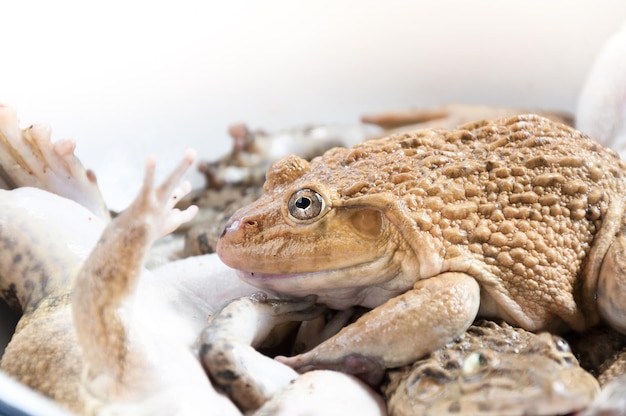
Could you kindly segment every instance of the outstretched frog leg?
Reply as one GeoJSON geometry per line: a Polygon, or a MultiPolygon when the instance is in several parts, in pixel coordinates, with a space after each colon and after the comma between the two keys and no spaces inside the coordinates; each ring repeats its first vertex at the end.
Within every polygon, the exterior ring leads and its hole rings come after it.
{"type": "Polygon", "coordinates": [[[211,319],[201,336],[200,357],[213,382],[221,388],[244,411],[255,410],[297,377],[297,372],[258,352],[253,347],[260,345],[275,326],[288,322],[311,319],[323,312],[324,308],[316,305],[314,296],[294,301],[270,299],[263,293],[259,292],[252,295],[233,300],[215,315],[211,319]]]}
{"type": "Polygon", "coordinates": [[[480,290],[476,280],[466,274],[449,272],[418,282],[413,289],[387,302],[364,315],[354,323],[342,329],[339,333],[308,352],[292,357],[277,357],[278,360],[301,372],[317,369],[332,369],[356,375],[374,386],[379,382],[384,369],[405,365],[426,354],[445,345],[466,331],[476,317],[480,301],[480,290]]]}
{"type": "Polygon", "coordinates": [[[49,127],[42,125],[32,125],[24,129],[20,129],[15,109],[0,104],[0,182],[4,182],[9,188],[22,187],[33,187],[40,188],[75,201],[84,206],[103,220],[110,221],[110,215],[99,189],[93,172],[86,170],[74,153],[76,143],[71,140],[62,140],[52,143],[51,138],[51,131],[49,127]]]}
{"type": "Polygon", "coordinates": [[[131,206],[111,222],[104,231],[99,241],[77,275],[72,297],[72,311],[78,337],[86,364],[86,384],[89,392],[101,398],[113,398],[123,393],[127,384],[133,384],[133,370],[140,368],[145,357],[132,353],[128,323],[132,318],[129,299],[135,288],[142,271],[144,257],[152,242],[158,237],[171,231],[182,223],[191,219],[198,209],[194,206],[184,211],[173,209],[175,201],[191,189],[188,183],[181,189],[176,187],[189,166],[194,162],[195,154],[189,150],[179,165],[159,187],[154,186],[155,161],[151,159],[147,161],[143,187],[131,206]]]}

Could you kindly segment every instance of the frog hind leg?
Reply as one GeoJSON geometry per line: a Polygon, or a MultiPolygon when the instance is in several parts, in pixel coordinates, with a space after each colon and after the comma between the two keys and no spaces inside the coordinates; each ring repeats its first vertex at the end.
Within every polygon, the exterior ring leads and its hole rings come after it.
{"type": "Polygon", "coordinates": [[[626,335],[626,230],[623,226],[609,247],[607,252],[603,260],[599,273],[597,291],[596,293],[598,309],[603,320],[614,329],[626,335]]]}
{"type": "Polygon", "coordinates": [[[93,172],[85,169],[74,153],[76,143],[71,140],[62,140],[51,142],[51,131],[47,126],[36,124],[20,130],[16,111],[12,108],[0,104],[0,186],[3,181],[6,188],[10,189],[18,187],[36,187],[73,200],[84,206],[105,221],[110,221],[110,215],[99,189],[93,172]]]}
{"type": "Polygon", "coordinates": [[[397,367],[408,364],[432,351],[442,347],[464,333],[474,320],[478,312],[480,301],[480,289],[476,280],[467,274],[454,272],[448,272],[437,276],[419,281],[413,289],[384,303],[364,315],[354,323],[342,329],[339,333],[307,352],[293,357],[277,357],[276,359],[301,372],[317,369],[332,369],[355,375],[372,386],[378,384],[386,368],[397,367]]]}
{"type": "Polygon", "coordinates": [[[198,210],[195,206],[183,211],[172,208],[178,200],[192,188],[187,181],[180,187],[176,186],[195,158],[195,152],[189,151],[175,169],[159,187],[154,186],[155,161],[150,158],[146,163],[146,173],[142,188],[132,204],[109,224],[77,275],[72,294],[72,312],[78,339],[83,352],[85,363],[84,383],[89,393],[103,399],[111,399],[123,393],[134,369],[141,366],[140,360],[141,354],[134,354],[129,338],[128,309],[124,308],[135,288],[142,272],[144,258],[152,242],[160,236],[166,234],[192,218],[198,210]]]}

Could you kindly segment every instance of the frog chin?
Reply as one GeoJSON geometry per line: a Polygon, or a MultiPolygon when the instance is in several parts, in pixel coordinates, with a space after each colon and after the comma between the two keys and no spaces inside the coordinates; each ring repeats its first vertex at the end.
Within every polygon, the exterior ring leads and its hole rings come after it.
{"type": "Polygon", "coordinates": [[[409,289],[412,285],[399,268],[391,267],[387,259],[379,259],[373,262],[354,266],[347,268],[323,270],[312,272],[279,274],[261,273],[241,270],[237,270],[237,275],[244,281],[258,288],[272,292],[282,297],[304,297],[310,295],[317,295],[317,302],[334,309],[344,309],[358,305],[373,308],[409,289]]]}

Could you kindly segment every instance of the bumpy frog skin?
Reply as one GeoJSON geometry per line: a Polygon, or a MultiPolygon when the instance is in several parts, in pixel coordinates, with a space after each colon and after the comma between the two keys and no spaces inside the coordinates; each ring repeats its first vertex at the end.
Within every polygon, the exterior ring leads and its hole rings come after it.
{"type": "MultiPolygon", "coordinates": [[[[143,188],[131,206],[111,222],[92,173],[86,172],[73,153],[73,142],[51,142],[49,129],[31,126],[20,131],[14,110],[0,106],[0,178],[7,188],[28,185],[49,189],[55,193],[31,187],[0,191],[0,288],[2,296],[22,317],[1,362],[0,385],[14,389],[21,386],[7,379],[6,374],[55,400],[60,405],[79,414],[182,415],[242,415],[234,403],[214,389],[198,357],[198,337],[202,332],[205,352],[210,344],[216,361],[207,356],[213,375],[222,370],[244,375],[250,368],[268,370],[260,372],[261,396],[244,398],[259,408],[258,414],[290,415],[302,405],[315,414],[327,414],[337,400],[358,401],[362,415],[382,416],[386,414],[381,397],[352,377],[336,372],[312,372],[302,379],[294,370],[255,351],[250,344],[259,340],[278,322],[311,317],[311,312],[297,312],[312,307],[313,303],[286,303],[281,301],[247,302],[245,297],[224,308],[203,333],[207,320],[227,300],[251,294],[257,289],[235,278],[234,272],[213,256],[191,257],[148,270],[141,266],[153,240],[193,217],[195,207],[180,211],[171,207],[190,190],[188,184],[176,189],[175,185],[195,158],[189,152],[161,186],[153,187],[154,161],[148,160],[143,188]],[[232,362],[218,361],[226,355],[232,362]]],[[[252,387],[234,383],[246,396],[252,387]]],[[[42,409],[38,401],[29,401],[28,409],[42,409]]],[[[45,406],[46,411],[34,410],[33,415],[55,410],[45,406]]]]}
{"type": "Polygon", "coordinates": [[[389,371],[388,380],[382,388],[387,397],[390,414],[394,416],[426,415],[529,415],[544,415],[569,414],[587,407],[600,390],[595,378],[580,367],[566,342],[560,337],[545,332],[536,334],[504,324],[500,325],[490,321],[481,321],[472,326],[461,338],[406,367],[389,371]]]}
{"type": "Polygon", "coordinates": [[[572,329],[583,330],[603,320],[622,333],[626,330],[626,275],[622,255],[626,241],[622,231],[626,188],[626,166],[617,155],[572,128],[535,115],[476,122],[453,130],[434,129],[396,135],[347,148],[335,148],[308,163],[295,155],[281,160],[269,169],[262,198],[234,214],[218,244],[217,253],[226,264],[238,270],[241,278],[260,288],[288,296],[318,295],[318,301],[338,310],[359,304],[374,309],[310,352],[281,360],[301,371],[317,368],[330,368],[363,375],[371,382],[378,382],[383,369],[405,365],[455,339],[467,330],[477,316],[497,317],[530,331],[572,329]]]}

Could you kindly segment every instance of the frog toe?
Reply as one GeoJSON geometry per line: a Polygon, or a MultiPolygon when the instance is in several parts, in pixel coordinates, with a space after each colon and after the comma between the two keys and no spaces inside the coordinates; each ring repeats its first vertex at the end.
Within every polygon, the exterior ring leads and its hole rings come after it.
{"type": "Polygon", "coordinates": [[[300,373],[316,370],[332,370],[337,371],[355,376],[371,386],[378,386],[382,380],[385,370],[385,366],[379,359],[358,353],[352,353],[336,357],[326,357],[313,353],[306,353],[291,357],[277,356],[276,360],[291,367],[300,373]]]}
{"type": "Polygon", "coordinates": [[[39,124],[32,125],[24,129],[20,129],[17,115],[14,109],[0,105],[0,166],[2,166],[2,180],[9,189],[20,187],[31,187],[40,188],[77,202],[105,221],[110,221],[110,214],[98,187],[94,173],[90,170],[86,170],[74,152],[76,144],[73,140],[60,140],[52,143],[51,136],[51,129],[47,126],[39,124]]]}
{"type": "Polygon", "coordinates": [[[325,309],[323,306],[315,304],[316,296],[310,296],[290,300],[286,299],[280,299],[268,298],[266,294],[262,292],[257,292],[249,297],[252,302],[256,304],[259,309],[266,308],[268,314],[276,318],[281,318],[276,322],[297,321],[301,321],[313,319],[320,315],[325,309]]]}

